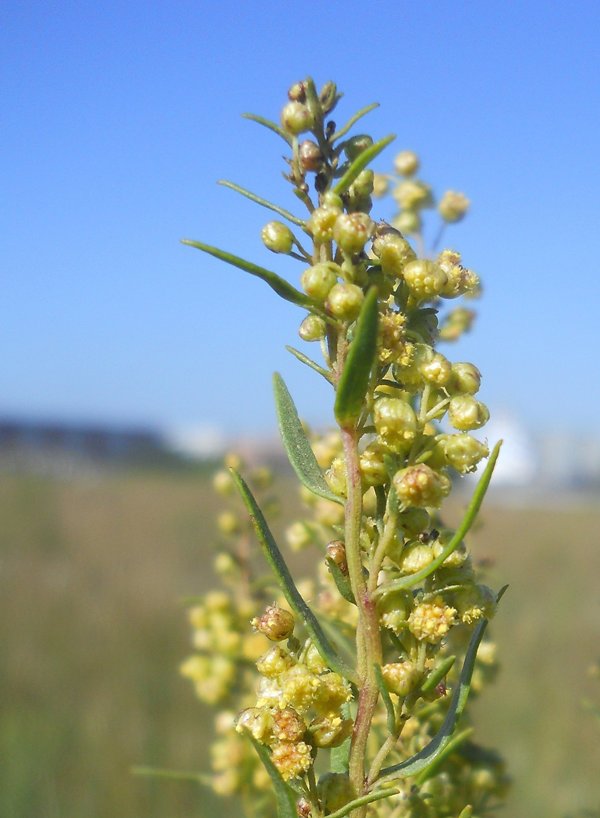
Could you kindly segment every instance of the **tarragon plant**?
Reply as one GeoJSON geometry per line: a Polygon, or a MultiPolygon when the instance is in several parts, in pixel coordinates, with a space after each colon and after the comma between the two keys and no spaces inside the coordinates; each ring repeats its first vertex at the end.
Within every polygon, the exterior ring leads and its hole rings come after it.
{"type": "MultiPolygon", "coordinates": [[[[493,643],[482,641],[499,596],[478,581],[465,539],[481,506],[499,452],[470,434],[488,421],[488,408],[476,397],[482,376],[472,362],[452,362],[436,348],[439,341],[456,339],[470,325],[472,310],[443,308],[447,301],[478,293],[479,279],[452,249],[426,256],[420,214],[434,203],[431,188],[413,177],[420,165],[415,154],[405,150],[396,157],[396,176],[375,175],[369,166],[394,139],[349,134],[358,120],[376,106],[365,107],[339,129],[329,116],[341,98],[331,81],[318,92],[311,78],[291,86],[279,124],[254,115],[246,115],[277,134],[289,152],[284,176],[307,213],[301,217],[231,182],[222,183],[278,215],[264,227],[261,238],[268,249],[301,262],[300,286],[261,266],[196,240],[183,242],[262,279],[274,292],[306,313],[299,328],[300,338],[321,348],[321,362],[290,346],[290,353],[330,384],[337,431],[313,438],[301,423],[293,400],[280,374],[274,376],[275,404],[284,447],[301,484],[308,515],[288,525],[286,537],[292,549],[315,549],[318,578],[295,581],[269,525],[269,475],[264,470],[248,474],[234,457],[214,481],[221,494],[241,497],[247,518],[229,509],[218,519],[223,542],[215,565],[228,589],[210,592],[190,608],[196,651],[182,666],[204,701],[220,705],[210,784],[218,793],[241,795],[246,814],[282,818],[334,816],[481,816],[501,798],[507,784],[500,757],[476,745],[464,711],[471,688],[476,692],[494,665],[493,643]],[[464,515],[456,530],[445,527],[440,510],[456,476],[475,472],[483,459],[487,459],[464,515]],[[399,212],[391,224],[371,218],[373,196],[382,195],[392,179],[399,212]],[[252,535],[257,538],[272,575],[258,574],[251,548],[252,535]]],[[[437,204],[442,225],[462,219],[469,205],[464,195],[448,191],[437,204]]]]}

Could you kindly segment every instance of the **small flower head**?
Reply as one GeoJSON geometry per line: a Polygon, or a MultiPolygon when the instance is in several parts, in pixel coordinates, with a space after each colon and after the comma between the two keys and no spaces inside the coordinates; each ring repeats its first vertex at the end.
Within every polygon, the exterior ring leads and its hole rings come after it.
{"type": "Polygon", "coordinates": [[[271,252],[287,254],[292,250],[294,239],[292,231],[284,224],[278,221],[271,221],[264,226],[261,232],[261,237],[264,244],[271,252]]]}
{"type": "Polygon", "coordinates": [[[451,486],[449,478],[441,472],[432,470],[426,463],[405,468],[396,473],[393,479],[393,484],[400,502],[419,507],[439,507],[444,497],[449,493],[451,486]]]}
{"type": "Polygon", "coordinates": [[[337,280],[339,269],[335,264],[329,262],[325,262],[311,266],[304,271],[301,277],[301,283],[303,288],[307,295],[316,300],[321,302],[325,301],[330,291],[335,284],[337,280]]]}
{"type": "Polygon", "coordinates": [[[339,540],[333,540],[327,544],[326,551],[327,557],[335,563],[343,574],[347,574],[348,570],[345,545],[343,541],[339,540]]]}
{"type": "Polygon", "coordinates": [[[438,296],[442,291],[447,281],[447,274],[434,262],[423,259],[418,259],[408,263],[403,270],[403,277],[413,298],[417,301],[427,300],[438,296]]]}
{"type": "Polygon", "coordinates": [[[257,660],[256,665],[259,672],[262,675],[269,678],[276,678],[295,664],[291,655],[283,648],[278,644],[274,645],[264,654],[257,660]]]}
{"type": "Polygon", "coordinates": [[[466,433],[447,435],[440,441],[440,446],[443,452],[447,465],[453,468],[461,474],[466,474],[474,471],[481,460],[489,455],[489,450],[486,444],[479,441],[466,433]]]}
{"type": "Polygon", "coordinates": [[[311,722],[309,729],[310,740],[313,746],[321,748],[330,748],[339,746],[348,738],[352,731],[353,723],[351,719],[347,719],[335,714],[326,714],[328,715],[318,717],[311,722]]]}
{"type": "Polygon", "coordinates": [[[267,708],[261,707],[247,708],[239,714],[236,723],[235,728],[238,733],[248,732],[259,742],[265,744],[270,742],[273,734],[274,720],[272,712],[267,708]]]}
{"type": "Polygon", "coordinates": [[[391,592],[382,597],[378,604],[378,608],[381,624],[385,627],[390,629],[398,634],[406,625],[410,613],[412,609],[412,595],[408,592],[400,590],[391,592]]]}
{"type": "Polygon", "coordinates": [[[457,612],[455,608],[446,605],[442,597],[438,596],[429,602],[422,602],[415,607],[408,619],[408,627],[412,634],[419,640],[435,644],[441,641],[447,634],[450,629],[457,621],[457,612]]]}
{"type": "Polygon", "coordinates": [[[364,134],[360,134],[354,136],[347,140],[344,147],[344,151],[348,159],[351,161],[373,144],[373,140],[371,136],[364,134]]]}
{"type": "Polygon", "coordinates": [[[313,314],[309,314],[302,322],[299,328],[299,334],[302,340],[309,342],[318,341],[325,337],[326,331],[326,325],[323,319],[313,314]]]}
{"type": "Polygon", "coordinates": [[[338,217],[342,214],[341,203],[340,199],[340,206],[333,204],[324,204],[313,211],[307,223],[307,227],[311,233],[315,242],[321,243],[333,240],[334,228],[338,217]]]}
{"type": "Polygon", "coordinates": [[[335,223],[333,234],[335,240],[342,250],[350,255],[354,255],[362,250],[365,244],[370,237],[373,227],[373,223],[367,214],[358,212],[357,213],[343,214],[339,215],[335,223]]]}
{"type": "Polygon", "coordinates": [[[323,162],[323,155],[318,145],[311,140],[305,140],[300,144],[298,153],[301,166],[306,171],[318,171],[323,162]]]}
{"type": "Polygon", "coordinates": [[[329,292],[327,299],[325,303],[326,308],[331,315],[344,321],[353,321],[359,314],[364,298],[363,290],[357,285],[344,282],[342,283],[336,283],[329,292]]]}
{"type": "Polygon", "coordinates": [[[438,206],[438,211],[443,219],[447,222],[452,223],[460,221],[464,217],[468,210],[470,203],[469,199],[462,193],[449,190],[442,197],[438,206]]]}
{"type": "Polygon", "coordinates": [[[262,616],[254,618],[251,623],[255,629],[272,641],[278,642],[288,639],[293,633],[295,622],[293,615],[288,611],[276,605],[267,607],[262,616]]]}
{"type": "Polygon", "coordinates": [[[281,115],[281,122],[284,129],[290,134],[295,135],[311,130],[314,126],[315,122],[313,114],[309,108],[301,102],[292,100],[283,108],[281,115]]]}
{"type": "Polygon", "coordinates": [[[409,235],[414,235],[419,233],[422,228],[422,222],[421,217],[418,211],[408,210],[404,210],[392,219],[393,226],[399,230],[402,234],[409,235]]]}
{"type": "Polygon", "coordinates": [[[418,683],[421,675],[413,662],[407,661],[383,665],[382,670],[382,674],[387,687],[389,691],[401,697],[405,697],[414,690],[418,683]]]}
{"type": "Polygon", "coordinates": [[[432,195],[430,187],[421,181],[412,179],[406,179],[397,186],[393,192],[394,197],[403,210],[412,211],[431,206],[432,201],[432,195]]]}
{"type": "Polygon", "coordinates": [[[452,365],[452,373],[448,387],[448,391],[452,394],[468,394],[472,395],[478,393],[481,383],[481,372],[472,363],[464,362],[457,362],[452,365]]]}
{"type": "Polygon", "coordinates": [[[410,177],[415,174],[419,168],[419,160],[418,156],[415,152],[408,150],[401,151],[395,158],[394,163],[395,169],[399,175],[410,177]]]}
{"type": "Polygon", "coordinates": [[[448,410],[448,417],[453,427],[461,431],[469,431],[481,428],[489,419],[489,411],[485,405],[472,396],[467,394],[453,397],[450,402],[448,410]]]}
{"type": "Polygon", "coordinates": [[[408,402],[400,398],[384,398],[377,399],[373,412],[374,424],[381,442],[387,447],[395,451],[400,452],[410,447],[416,437],[417,427],[417,420],[414,411],[408,402]]]}
{"type": "Polygon", "coordinates": [[[496,607],[496,597],[494,593],[488,586],[482,585],[472,585],[459,591],[453,595],[453,603],[455,606],[461,622],[467,624],[471,624],[483,618],[489,619],[493,617],[496,607]]]}
{"type": "Polygon", "coordinates": [[[302,741],[296,743],[286,742],[278,743],[272,748],[271,760],[280,773],[284,780],[288,781],[301,776],[308,771],[312,764],[312,759],[310,747],[302,741]]]}
{"type": "Polygon", "coordinates": [[[272,720],[273,724],[272,729],[273,736],[277,741],[282,742],[297,743],[303,738],[306,731],[306,724],[304,720],[297,711],[290,707],[279,710],[275,710],[272,715],[272,720]]]}

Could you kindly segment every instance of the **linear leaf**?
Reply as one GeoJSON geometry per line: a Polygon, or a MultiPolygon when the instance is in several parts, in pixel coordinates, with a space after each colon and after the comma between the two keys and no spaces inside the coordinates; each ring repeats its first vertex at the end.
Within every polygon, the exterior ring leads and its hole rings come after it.
{"type": "Polygon", "coordinates": [[[454,664],[457,656],[453,655],[443,659],[442,661],[433,668],[421,686],[421,692],[426,693],[433,691],[438,684],[443,680],[454,664]]]}
{"type": "Polygon", "coordinates": [[[355,158],[341,178],[337,182],[332,189],[334,193],[340,195],[346,191],[355,180],[364,168],[388,146],[397,136],[392,134],[373,144],[364,150],[355,158]]]}
{"type": "Polygon", "coordinates": [[[237,192],[254,202],[272,211],[277,213],[292,223],[304,228],[305,223],[301,218],[297,217],[285,209],[257,195],[237,184],[227,180],[219,180],[218,184],[237,192]]]}
{"type": "Polygon", "coordinates": [[[263,280],[283,299],[315,312],[319,311],[308,297],[275,273],[227,252],[195,240],[183,239],[182,243],[200,250],[263,280]]]}
{"type": "Polygon", "coordinates": [[[473,727],[468,727],[463,730],[454,734],[450,741],[446,745],[444,749],[428,767],[422,771],[417,778],[415,783],[419,786],[423,785],[428,780],[436,775],[444,761],[475,732],[473,727]]]}
{"type": "Polygon", "coordinates": [[[331,375],[322,367],[298,350],[286,344],[286,350],[298,360],[321,375],[331,384],[332,380],[331,375]]]}
{"type": "Polygon", "coordinates": [[[334,812],[329,814],[327,818],[342,818],[354,810],[361,806],[396,795],[400,793],[400,789],[391,788],[386,789],[381,789],[373,791],[350,802],[334,812]]]}
{"type": "Polygon", "coordinates": [[[334,133],[330,140],[331,144],[347,134],[355,123],[371,111],[379,107],[379,103],[375,102],[364,107],[351,117],[344,126],[334,133]]]}
{"type": "Polygon", "coordinates": [[[279,429],[284,446],[290,462],[302,484],[315,494],[319,496],[339,504],[343,504],[343,500],[332,492],[325,480],[301,423],[293,400],[282,377],[279,373],[274,373],[273,384],[279,429]]]}
{"type": "Polygon", "coordinates": [[[256,740],[253,735],[246,730],[246,734],[251,741],[259,757],[272,781],[277,807],[277,818],[297,818],[296,803],[296,797],[290,787],[287,785],[271,759],[270,753],[266,747],[256,740]]]}
{"type": "Polygon", "coordinates": [[[353,426],[360,416],[368,386],[372,367],[376,356],[378,319],[378,291],[376,287],[372,287],[367,294],[357,321],[354,337],[350,345],[338,384],[334,410],[337,421],[343,427],[353,426]]]}
{"type": "Polygon", "coordinates": [[[381,667],[379,664],[375,664],[375,674],[380,693],[386,708],[387,720],[387,728],[390,735],[395,735],[397,730],[396,723],[396,715],[393,703],[392,701],[383,676],[381,667]]]}
{"type": "Polygon", "coordinates": [[[244,118],[262,125],[277,134],[282,138],[290,145],[292,144],[292,139],[282,128],[272,121],[258,115],[250,113],[245,113],[241,115],[244,118]]]}
{"type": "Polygon", "coordinates": [[[356,682],[356,676],[354,672],[336,653],[328,640],[317,619],[299,592],[288,568],[263,515],[256,501],[249,488],[243,479],[233,468],[231,473],[249,514],[266,559],[277,578],[282,591],[292,610],[305,625],[317,648],[324,661],[334,670],[351,681],[356,682]]]}
{"type": "Polygon", "coordinates": [[[424,749],[405,761],[383,770],[377,783],[381,783],[411,776],[421,773],[429,767],[444,750],[452,738],[457,723],[465,708],[469,693],[471,680],[478,648],[488,621],[484,619],[474,629],[467,651],[459,679],[453,693],[447,714],[439,731],[424,749]]]}
{"type": "Polygon", "coordinates": [[[326,563],[339,592],[344,599],[352,604],[356,605],[356,601],[352,591],[349,579],[345,574],[343,574],[339,567],[332,559],[328,557],[326,563]]]}
{"type": "Polygon", "coordinates": [[[499,440],[495,446],[473,494],[464,516],[455,533],[439,555],[429,565],[412,575],[394,580],[381,586],[375,591],[376,595],[399,589],[408,589],[419,584],[438,569],[442,564],[458,547],[472,526],[476,518],[490,483],[503,440],[499,440]]]}

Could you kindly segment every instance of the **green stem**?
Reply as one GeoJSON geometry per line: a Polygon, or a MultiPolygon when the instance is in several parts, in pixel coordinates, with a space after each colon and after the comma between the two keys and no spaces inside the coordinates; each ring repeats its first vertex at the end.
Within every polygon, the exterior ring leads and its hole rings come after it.
{"type": "MultiPolygon", "coordinates": [[[[359,798],[366,793],[366,780],[365,771],[367,743],[373,718],[379,695],[375,666],[382,662],[382,648],[376,606],[368,591],[363,570],[360,542],[362,519],[362,488],[358,452],[358,434],[355,428],[342,428],[342,434],[347,474],[348,496],[345,511],[345,543],[349,578],[357,605],[359,618],[357,632],[358,675],[360,691],[349,759],[349,775],[355,791],[359,798]]],[[[363,818],[366,812],[366,804],[357,807],[352,813],[353,818],[363,818]]]]}

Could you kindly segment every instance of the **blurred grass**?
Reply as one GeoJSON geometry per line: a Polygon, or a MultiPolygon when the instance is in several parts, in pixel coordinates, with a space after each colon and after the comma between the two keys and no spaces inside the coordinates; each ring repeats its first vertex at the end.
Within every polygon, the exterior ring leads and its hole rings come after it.
{"type": "MultiPolygon", "coordinates": [[[[90,478],[72,482],[28,477],[4,477],[0,485],[0,815],[9,818],[189,818],[228,814],[227,807],[194,783],[132,778],[130,768],[136,764],[184,770],[206,770],[211,721],[209,711],[194,699],[190,685],[178,676],[177,667],[189,650],[187,625],[179,599],[205,590],[213,580],[210,570],[214,497],[206,477],[156,474],[90,478]]],[[[586,676],[587,667],[600,652],[600,551],[597,540],[600,511],[491,509],[484,512],[485,526],[475,535],[474,552],[496,560],[491,579],[495,585],[511,582],[493,629],[500,644],[503,674],[478,705],[482,740],[506,753],[516,783],[507,813],[515,818],[559,816],[599,804],[600,731],[579,705],[583,696],[597,696],[586,676]]]]}

